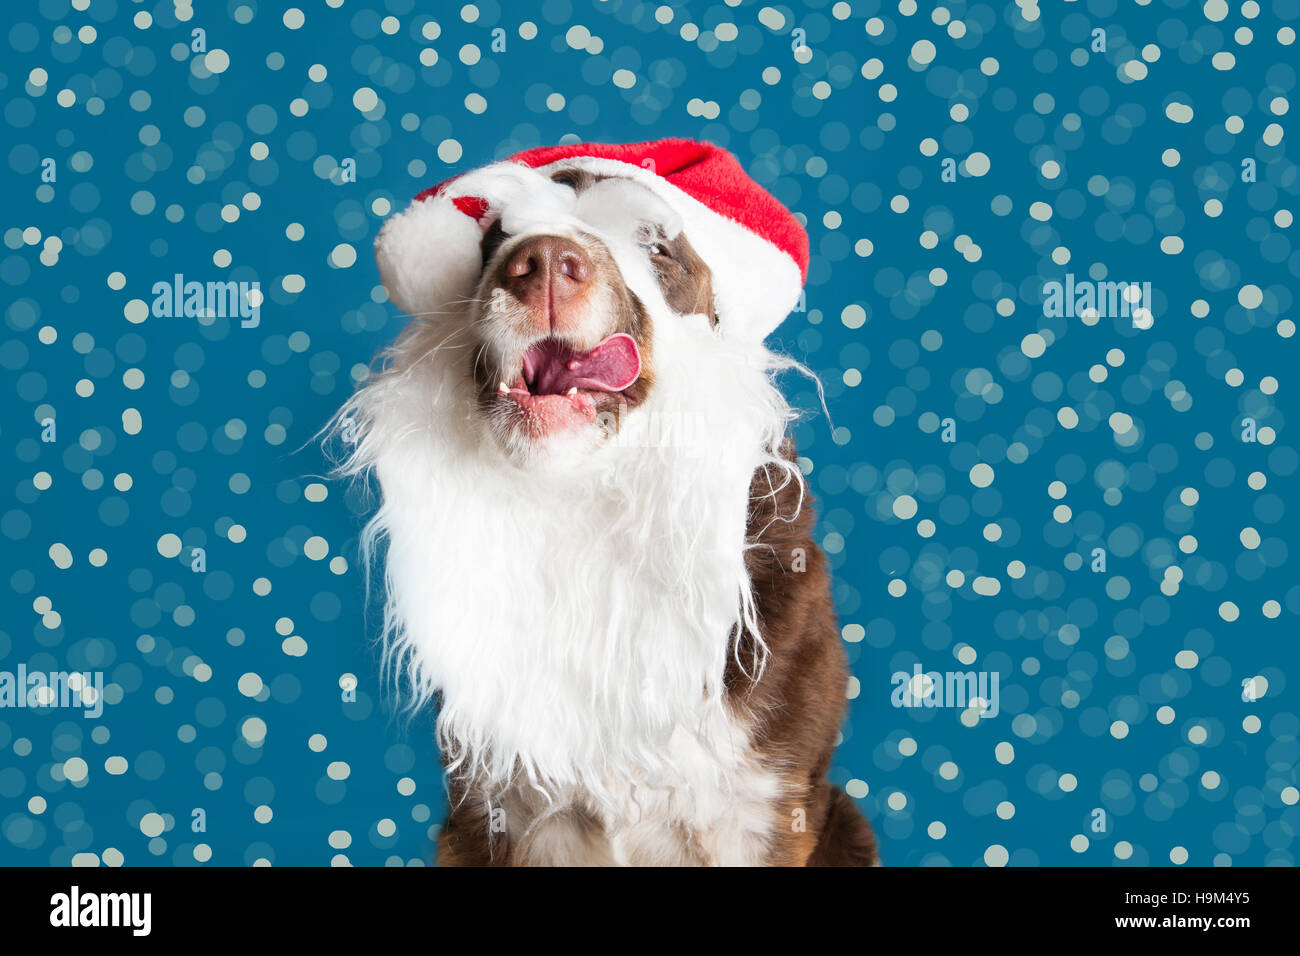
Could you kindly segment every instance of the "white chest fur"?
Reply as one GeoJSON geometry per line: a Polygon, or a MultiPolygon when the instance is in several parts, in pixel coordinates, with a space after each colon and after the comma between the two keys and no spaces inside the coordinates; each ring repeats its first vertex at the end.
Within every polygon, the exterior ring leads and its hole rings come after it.
{"type": "Polygon", "coordinates": [[[674,734],[665,751],[672,771],[651,781],[636,768],[609,768],[608,785],[598,796],[574,787],[551,803],[524,788],[515,788],[501,802],[503,823],[514,860],[531,865],[693,865],[752,866],[764,863],[769,849],[780,786],[776,775],[760,767],[750,756],[748,735],[739,723],[722,718],[729,726],[714,726],[708,739],[682,731],[674,734]],[[728,739],[732,749],[721,751],[707,740],[728,739]]]}

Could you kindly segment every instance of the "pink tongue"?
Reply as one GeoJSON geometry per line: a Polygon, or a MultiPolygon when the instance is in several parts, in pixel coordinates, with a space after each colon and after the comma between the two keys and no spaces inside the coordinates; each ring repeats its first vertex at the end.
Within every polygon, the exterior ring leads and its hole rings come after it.
{"type": "Polygon", "coordinates": [[[624,333],[617,333],[607,338],[586,353],[580,353],[545,345],[529,353],[537,372],[533,390],[537,394],[562,394],[572,387],[594,391],[617,392],[627,388],[640,377],[641,363],[638,349],[632,337],[624,333]]]}

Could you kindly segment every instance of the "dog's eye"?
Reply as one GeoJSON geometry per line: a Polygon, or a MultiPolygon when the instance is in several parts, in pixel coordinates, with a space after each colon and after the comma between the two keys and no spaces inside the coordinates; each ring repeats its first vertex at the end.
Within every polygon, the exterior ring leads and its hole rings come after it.
{"type": "Polygon", "coordinates": [[[494,221],[485,234],[481,242],[481,252],[484,263],[488,262],[493,256],[507,237],[499,219],[494,221]]]}
{"type": "Polygon", "coordinates": [[[672,258],[670,253],[667,248],[663,244],[656,242],[652,242],[647,245],[647,250],[652,258],[672,258]]]}

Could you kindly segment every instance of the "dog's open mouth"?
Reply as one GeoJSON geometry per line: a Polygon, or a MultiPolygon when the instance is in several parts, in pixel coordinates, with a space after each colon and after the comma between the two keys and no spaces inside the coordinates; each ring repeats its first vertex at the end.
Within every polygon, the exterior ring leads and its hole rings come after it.
{"type": "Polygon", "coordinates": [[[557,429],[595,421],[598,395],[619,393],[631,386],[641,374],[641,357],[635,341],[629,334],[617,333],[606,338],[590,350],[580,351],[557,338],[550,337],[533,344],[524,355],[521,367],[513,382],[501,382],[497,388],[499,397],[514,403],[524,415],[528,431],[536,438],[557,429]]]}

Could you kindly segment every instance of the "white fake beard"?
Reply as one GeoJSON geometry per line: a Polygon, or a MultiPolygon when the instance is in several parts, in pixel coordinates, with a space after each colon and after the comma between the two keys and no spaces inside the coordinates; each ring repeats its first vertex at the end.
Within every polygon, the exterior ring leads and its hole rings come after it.
{"type": "Polygon", "coordinates": [[[362,534],[366,568],[380,538],[387,542],[384,662],[417,709],[442,692],[436,735],[451,772],[492,795],[524,782],[550,795],[581,790],[595,802],[613,806],[618,789],[671,780],[668,741],[674,731],[693,733],[728,765],[736,764],[747,741],[729,739],[722,673],[744,630],[757,652],[736,658],[747,674],[758,676],[765,657],[744,559],[750,488],[755,469],[767,462],[802,488],[799,470],[777,453],[792,411],[771,380],[777,371],[797,365],[757,344],[728,340],[699,316],[655,319],[655,383],[646,402],[626,414],[621,430],[574,462],[568,457],[521,466],[488,431],[469,368],[473,334],[465,315],[412,323],[389,352],[387,366],[354,395],[332,422],[335,434],[354,428],[356,443],[338,472],[357,477],[373,470],[382,490],[382,504],[362,534]],[[709,423],[664,442],[660,430],[665,421],[698,422],[709,423]]]}

